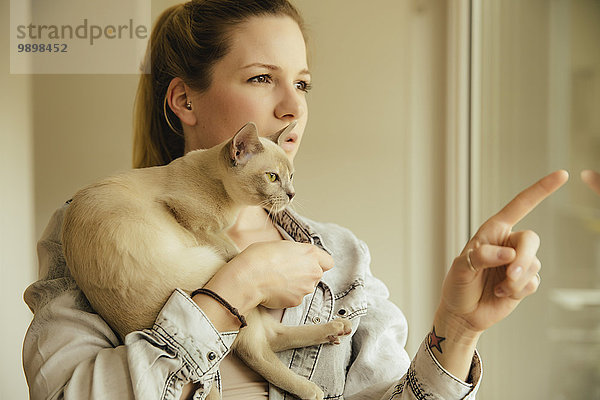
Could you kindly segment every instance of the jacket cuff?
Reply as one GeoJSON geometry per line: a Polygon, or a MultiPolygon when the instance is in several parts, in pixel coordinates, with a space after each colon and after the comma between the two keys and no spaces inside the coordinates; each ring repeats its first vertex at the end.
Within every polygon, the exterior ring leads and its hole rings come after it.
{"type": "Polygon", "coordinates": [[[406,377],[405,385],[414,392],[417,398],[423,398],[418,396],[430,395],[434,398],[449,399],[460,399],[473,398],[480,384],[482,373],[482,366],[479,354],[476,349],[473,357],[469,374],[468,383],[456,377],[442,367],[437,360],[425,340],[420,347],[412,362],[406,377]]]}
{"type": "Polygon", "coordinates": [[[237,331],[220,333],[198,305],[182,290],[176,289],[165,304],[158,316],[152,329],[160,337],[169,345],[174,348],[176,352],[190,368],[190,374],[189,379],[195,382],[205,378],[209,375],[216,374],[220,362],[228,353],[237,335],[237,331]]]}

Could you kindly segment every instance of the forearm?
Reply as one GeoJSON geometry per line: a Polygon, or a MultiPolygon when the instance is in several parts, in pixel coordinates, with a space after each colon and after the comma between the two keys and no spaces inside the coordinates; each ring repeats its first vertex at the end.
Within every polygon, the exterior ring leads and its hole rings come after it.
{"type": "Polygon", "coordinates": [[[201,381],[209,384],[219,362],[228,351],[234,337],[218,335],[211,323],[183,293],[177,293],[163,309],[153,329],[130,333],[122,344],[104,321],[96,314],[88,311],[85,307],[79,308],[82,304],[79,290],[73,289],[52,300],[44,307],[36,312],[32,325],[25,338],[23,354],[23,361],[32,399],[63,397],[67,399],[87,398],[92,399],[121,398],[172,399],[179,398],[180,382],[201,381]],[[214,358],[206,355],[212,352],[216,354],[214,358]]]}
{"type": "Polygon", "coordinates": [[[437,358],[438,352],[430,349],[426,337],[411,361],[404,348],[408,331],[407,322],[398,308],[387,299],[387,290],[383,284],[371,276],[365,278],[365,288],[369,301],[369,309],[367,314],[361,318],[358,330],[353,336],[354,348],[359,349],[347,373],[347,377],[344,398],[355,400],[391,400],[428,398],[443,399],[475,399],[481,376],[480,360],[470,349],[463,354],[470,353],[467,365],[467,374],[471,373],[473,382],[467,384],[441,366],[437,358]]]}
{"type": "Polygon", "coordinates": [[[444,369],[456,377],[466,382],[468,378],[477,343],[482,332],[473,332],[469,327],[439,310],[435,315],[432,332],[428,335],[427,341],[430,348],[436,359],[444,369]]]}
{"type": "MultiPolygon", "coordinates": [[[[206,284],[204,288],[209,289],[217,294],[226,301],[242,315],[246,315],[251,310],[260,304],[260,297],[258,289],[249,284],[247,277],[244,276],[243,270],[238,264],[240,261],[233,259],[218,271],[206,284]]],[[[222,332],[234,331],[240,329],[240,320],[225,307],[215,299],[205,294],[198,294],[193,297],[194,302],[199,306],[217,329],[222,332]]]]}

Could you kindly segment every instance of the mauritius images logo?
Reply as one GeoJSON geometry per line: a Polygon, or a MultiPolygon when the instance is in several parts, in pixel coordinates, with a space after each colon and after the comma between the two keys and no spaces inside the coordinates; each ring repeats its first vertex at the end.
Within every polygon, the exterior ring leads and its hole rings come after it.
{"type": "Polygon", "coordinates": [[[141,65],[150,35],[150,2],[146,0],[39,0],[33,1],[11,0],[11,73],[26,74],[30,73],[57,74],[125,74],[141,72],[141,65]]]}
{"type": "Polygon", "coordinates": [[[67,40],[80,39],[88,41],[89,45],[93,46],[96,41],[103,39],[111,40],[118,39],[147,39],[148,35],[148,26],[141,24],[135,24],[131,17],[125,24],[111,24],[101,25],[89,23],[88,19],[84,18],[81,24],[75,26],[68,24],[59,25],[53,24],[37,24],[31,23],[27,25],[17,25],[16,29],[17,31],[16,38],[22,40],[34,40],[54,42],[62,40],[67,40]]]}

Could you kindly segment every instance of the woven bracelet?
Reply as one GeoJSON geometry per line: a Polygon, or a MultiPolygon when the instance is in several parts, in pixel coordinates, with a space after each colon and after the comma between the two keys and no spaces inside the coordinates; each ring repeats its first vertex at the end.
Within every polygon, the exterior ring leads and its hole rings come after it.
{"type": "Polygon", "coordinates": [[[207,295],[211,297],[217,301],[226,308],[232,314],[239,320],[241,324],[240,329],[248,325],[247,324],[245,317],[239,313],[239,311],[219,295],[210,289],[200,288],[193,291],[190,297],[193,297],[198,294],[202,294],[207,295]]]}

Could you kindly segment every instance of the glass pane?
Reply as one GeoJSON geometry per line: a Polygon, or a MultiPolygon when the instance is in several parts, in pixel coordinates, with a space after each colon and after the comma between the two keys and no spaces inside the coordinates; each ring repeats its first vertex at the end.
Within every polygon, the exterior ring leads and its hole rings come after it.
{"type": "Polygon", "coordinates": [[[479,21],[480,45],[475,52],[475,65],[481,75],[474,94],[474,112],[479,120],[474,126],[473,169],[473,228],[497,211],[519,191],[551,171],[561,168],[567,169],[572,177],[567,185],[532,212],[514,230],[533,229],[540,235],[542,244],[538,256],[542,262],[542,284],[537,294],[525,300],[509,318],[484,334],[479,347],[486,367],[479,399],[600,399],[600,189],[596,192],[583,182],[580,175],[582,170],[600,170],[600,0],[571,0],[537,1],[505,0],[501,2],[482,2],[474,8],[474,20],[479,21]]]}

